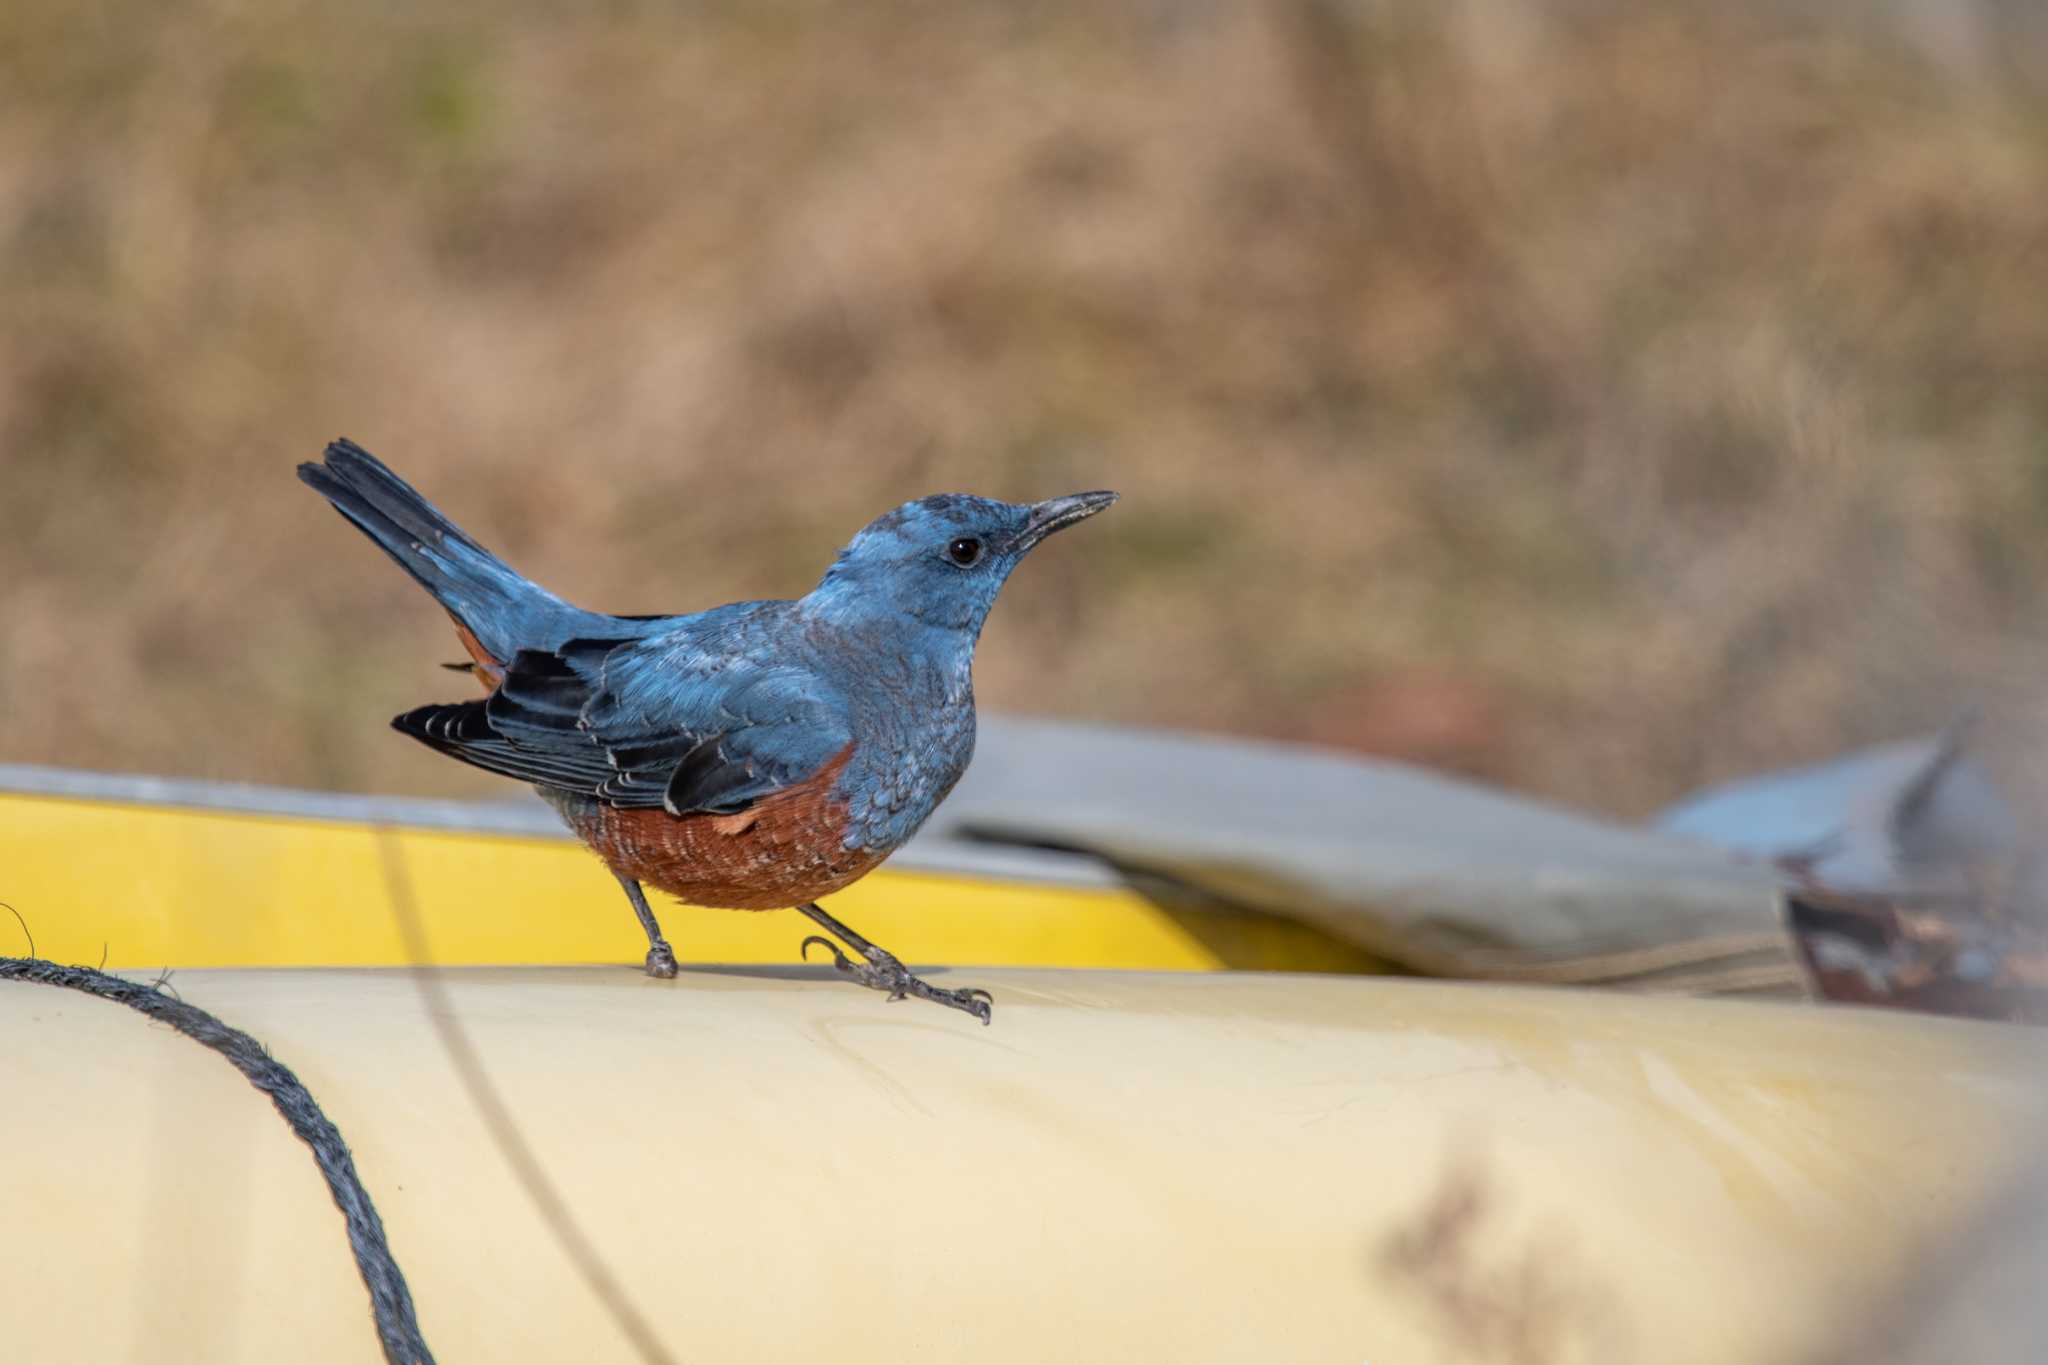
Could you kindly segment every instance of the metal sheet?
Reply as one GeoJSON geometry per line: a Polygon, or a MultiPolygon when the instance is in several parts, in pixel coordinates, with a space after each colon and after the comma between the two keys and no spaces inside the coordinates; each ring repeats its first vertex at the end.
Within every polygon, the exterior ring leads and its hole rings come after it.
{"type": "Polygon", "coordinates": [[[1297,917],[1408,967],[1439,975],[1598,982],[1691,990],[1804,990],[1804,975],[1784,926],[1780,880],[1771,870],[1682,838],[1614,824],[1396,763],[1363,760],[1299,746],[1009,719],[938,817],[942,834],[1091,850],[1122,866],[1153,871],[1232,903],[1297,917]]]}

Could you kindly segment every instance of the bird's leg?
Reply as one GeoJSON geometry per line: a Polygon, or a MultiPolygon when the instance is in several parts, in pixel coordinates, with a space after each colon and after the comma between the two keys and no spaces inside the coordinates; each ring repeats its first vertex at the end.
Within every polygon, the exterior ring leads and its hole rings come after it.
{"type": "Polygon", "coordinates": [[[677,975],[678,965],[670,945],[664,936],[639,883],[634,879],[614,873],[632,904],[650,945],[645,961],[645,969],[648,975],[663,979],[672,979],[677,975]]]}
{"type": "Polygon", "coordinates": [[[831,940],[815,934],[804,939],[800,949],[806,957],[811,944],[822,944],[833,954],[836,970],[867,987],[888,992],[891,1002],[911,996],[968,1012],[987,1026],[992,1016],[992,998],[987,991],[978,989],[954,990],[935,988],[911,974],[895,956],[878,947],[824,911],[817,903],[804,903],[796,909],[852,948],[864,961],[856,964],[831,940]]]}

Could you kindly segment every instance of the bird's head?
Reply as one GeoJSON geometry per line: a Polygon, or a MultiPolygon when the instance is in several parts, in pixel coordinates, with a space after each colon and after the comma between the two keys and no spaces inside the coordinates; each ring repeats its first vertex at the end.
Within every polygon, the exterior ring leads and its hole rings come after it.
{"type": "Polygon", "coordinates": [[[961,494],[936,495],[905,504],[871,521],[841,552],[807,601],[824,615],[846,621],[904,617],[931,628],[977,635],[1003,584],[1022,558],[1047,536],[1109,507],[1118,497],[1114,492],[1096,490],[1024,505],[961,494]]]}

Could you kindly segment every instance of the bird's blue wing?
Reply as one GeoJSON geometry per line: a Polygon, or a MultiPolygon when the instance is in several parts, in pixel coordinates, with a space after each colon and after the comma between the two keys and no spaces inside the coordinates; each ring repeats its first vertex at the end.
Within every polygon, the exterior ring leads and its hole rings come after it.
{"type": "Polygon", "coordinates": [[[816,775],[853,741],[843,698],[812,671],[751,656],[720,635],[705,641],[683,631],[641,640],[581,640],[550,651],[522,651],[510,662],[500,687],[485,701],[422,708],[396,719],[394,726],[443,752],[499,774],[592,797],[623,808],[664,808],[677,815],[698,811],[729,813],[816,775]]]}
{"type": "Polygon", "coordinates": [[[620,652],[607,661],[602,687],[583,713],[591,735],[616,759],[620,773],[600,794],[608,799],[642,794],[654,780],[662,783],[661,803],[674,815],[698,810],[730,812],[815,775],[853,742],[844,698],[809,669],[716,657],[707,660],[677,659],[674,651],[653,643],[620,652]]]}

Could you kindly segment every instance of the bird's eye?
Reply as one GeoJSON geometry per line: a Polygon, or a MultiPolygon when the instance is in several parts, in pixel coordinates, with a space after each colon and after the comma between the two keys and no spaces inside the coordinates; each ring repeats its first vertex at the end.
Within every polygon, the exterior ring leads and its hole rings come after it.
{"type": "Polygon", "coordinates": [[[969,537],[961,537],[953,540],[948,546],[946,552],[948,558],[955,564],[961,567],[972,567],[982,558],[984,547],[980,540],[969,537]]]}

